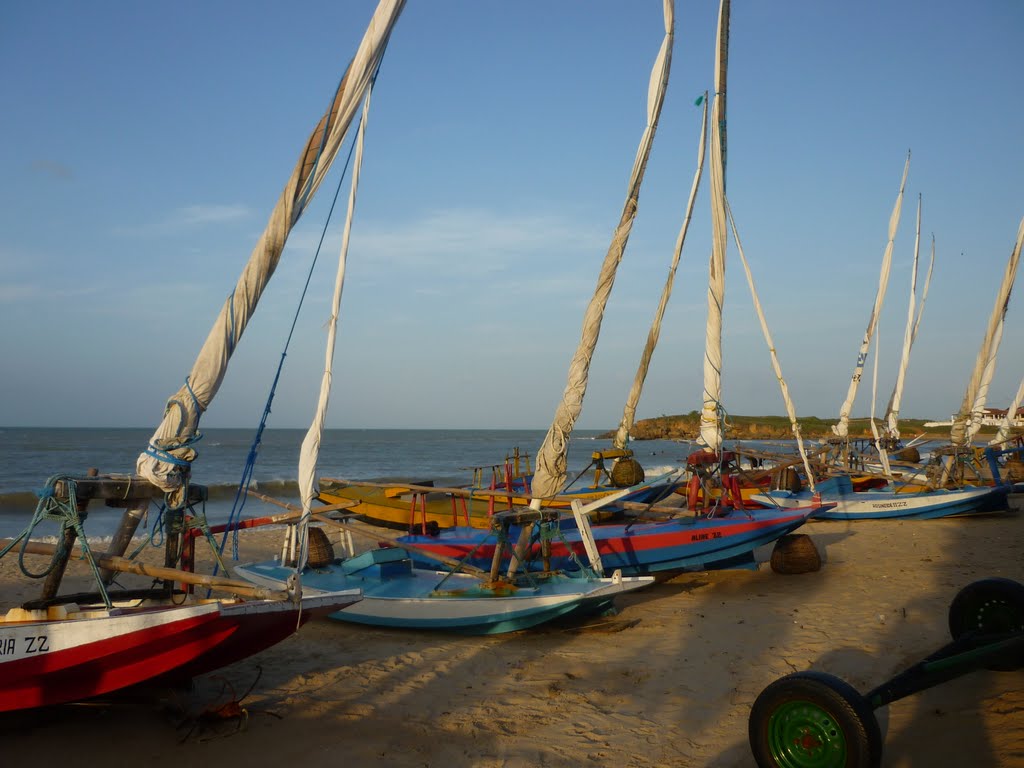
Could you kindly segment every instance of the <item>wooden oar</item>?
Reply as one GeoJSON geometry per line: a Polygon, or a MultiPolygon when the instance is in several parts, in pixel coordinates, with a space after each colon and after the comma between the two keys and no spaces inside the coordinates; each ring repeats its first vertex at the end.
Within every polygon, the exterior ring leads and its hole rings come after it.
{"type": "MultiPolygon", "coordinates": [[[[467,497],[478,496],[510,497],[521,498],[528,501],[533,498],[522,491],[503,489],[471,489],[464,487],[444,487],[430,486],[398,482],[385,483],[365,481],[356,481],[326,477],[321,479],[325,482],[336,483],[342,485],[361,486],[379,488],[406,488],[412,491],[434,492],[467,497]]],[[[541,499],[546,502],[564,502],[569,505],[572,500],[580,497],[569,495],[558,495],[541,499]]],[[[331,489],[323,489],[329,494],[331,489]]]]}
{"type": "MultiPolygon", "coordinates": [[[[523,493],[498,490],[482,489],[450,488],[402,483],[385,483],[354,481],[335,478],[320,478],[324,481],[348,485],[387,488],[401,487],[416,491],[430,491],[468,497],[473,496],[493,496],[522,498],[528,501],[532,498],[523,493]]],[[[617,501],[616,492],[607,494],[610,497],[600,497],[588,505],[588,511],[595,511],[589,507],[600,501],[599,507],[614,503],[626,510],[642,511],[673,516],[679,514],[681,508],[665,506],[653,506],[638,502],[617,501]]],[[[580,497],[558,495],[553,497],[545,498],[544,501],[563,501],[569,503],[580,497]]],[[[269,499],[253,492],[249,492],[259,498],[269,502],[269,499]]],[[[316,510],[327,509],[331,507],[323,507],[316,510]]],[[[351,505],[355,505],[361,502],[355,501],[351,505]]],[[[329,493],[330,489],[324,489],[329,493]]],[[[568,507],[565,512],[569,512],[568,507]]]]}
{"type": "MultiPolygon", "coordinates": [[[[101,556],[96,558],[97,565],[106,569],[202,586],[231,592],[241,596],[256,599],[282,600],[290,598],[290,593],[282,590],[271,590],[243,581],[206,575],[160,566],[148,565],[140,562],[117,556],[101,556]]],[[[24,551],[30,554],[52,556],[56,550],[56,545],[40,542],[28,541],[24,546],[24,551]]],[[[77,546],[72,549],[72,556],[82,558],[84,554],[82,548],[77,546]]],[[[0,548],[8,546],[12,540],[8,539],[0,539],[0,548]]]]}

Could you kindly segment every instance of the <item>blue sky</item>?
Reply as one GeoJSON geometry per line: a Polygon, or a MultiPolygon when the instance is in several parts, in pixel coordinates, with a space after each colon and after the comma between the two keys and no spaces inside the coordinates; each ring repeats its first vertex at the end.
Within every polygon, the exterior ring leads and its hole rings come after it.
{"type": "MultiPolygon", "coordinates": [[[[166,398],[178,388],[257,238],[299,152],[362,35],[375,2],[7,2],[0,6],[0,126],[0,360],[0,425],[149,426],[158,423],[166,398]]],[[[544,428],[550,422],[623,198],[643,123],[648,75],[662,37],[660,2],[409,0],[388,49],[374,95],[344,297],[329,427],[544,428]]],[[[917,197],[923,195],[922,240],[937,239],[936,274],[908,376],[903,416],[940,419],[958,408],[1024,208],[1024,68],[1019,57],[1024,5],[1014,0],[827,3],[734,2],[729,77],[728,194],[798,412],[826,418],[838,415],[869,314],[906,151],[913,154],[889,293],[880,326],[879,412],[895,378],[905,319],[917,197]]],[[[632,236],[606,314],[580,427],[608,429],[617,424],[660,292],[693,176],[701,118],[694,99],[712,86],[717,2],[677,2],[676,40],[669,88],[632,236]]],[[[300,223],[203,425],[246,427],[258,423],[338,177],[339,164],[300,223]]],[[[700,407],[709,225],[705,182],[638,417],[683,413],[700,407]]],[[[730,244],[724,339],[723,404],[736,415],[782,414],[783,407],[735,250],[730,244]]],[[[270,426],[306,426],[314,410],[341,220],[331,225],[275,400],[270,426]]],[[[1011,303],[991,404],[1006,408],[1024,372],[1024,308],[1011,303]]],[[[853,415],[866,416],[871,406],[870,364],[853,415]]]]}

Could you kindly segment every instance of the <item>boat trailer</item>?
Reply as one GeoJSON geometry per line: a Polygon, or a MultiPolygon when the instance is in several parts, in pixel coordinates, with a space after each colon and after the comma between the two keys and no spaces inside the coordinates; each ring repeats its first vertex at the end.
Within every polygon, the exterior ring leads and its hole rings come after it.
{"type": "Polygon", "coordinates": [[[952,642],[867,693],[861,694],[845,681],[827,673],[812,671],[799,672],[782,677],[767,686],[754,701],[749,718],[749,743],[759,768],[794,768],[810,766],[817,768],[875,768],[881,764],[883,741],[874,710],[979,669],[1010,671],[1024,668],[1024,584],[1006,578],[987,578],[968,584],[952,599],[948,619],[952,642]]]}

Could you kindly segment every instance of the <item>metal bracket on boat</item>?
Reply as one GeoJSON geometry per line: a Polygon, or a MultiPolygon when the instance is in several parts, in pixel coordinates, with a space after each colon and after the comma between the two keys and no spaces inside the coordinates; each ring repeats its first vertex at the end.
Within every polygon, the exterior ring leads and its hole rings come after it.
{"type": "Polygon", "coordinates": [[[591,568],[600,576],[604,575],[603,565],[600,558],[591,528],[589,519],[585,513],[581,500],[575,499],[571,503],[571,507],[582,541],[587,552],[591,568]]]}

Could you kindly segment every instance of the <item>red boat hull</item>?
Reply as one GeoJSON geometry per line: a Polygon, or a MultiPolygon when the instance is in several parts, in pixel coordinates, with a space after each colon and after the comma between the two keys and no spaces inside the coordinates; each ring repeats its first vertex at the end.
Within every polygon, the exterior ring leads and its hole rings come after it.
{"type": "Polygon", "coordinates": [[[0,650],[6,651],[0,658],[0,712],[72,702],[115,691],[150,679],[195,660],[211,650],[224,636],[226,629],[222,623],[218,606],[212,604],[199,610],[184,607],[154,610],[127,616],[74,620],[47,621],[0,625],[0,650]],[[63,636],[80,627],[71,626],[85,622],[103,622],[108,630],[104,636],[79,642],[63,636]],[[16,656],[4,662],[4,656],[16,656]]]}
{"type": "Polygon", "coordinates": [[[358,591],[303,597],[301,605],[284,601],[215,601],[209,603],[95,611],[84,618],[0,622],[0,712],[34,708],[84,700],[150,681],[184,680],[230,664],[279,643],[312,617],[343,609],[360,598],[358,591]]]}

